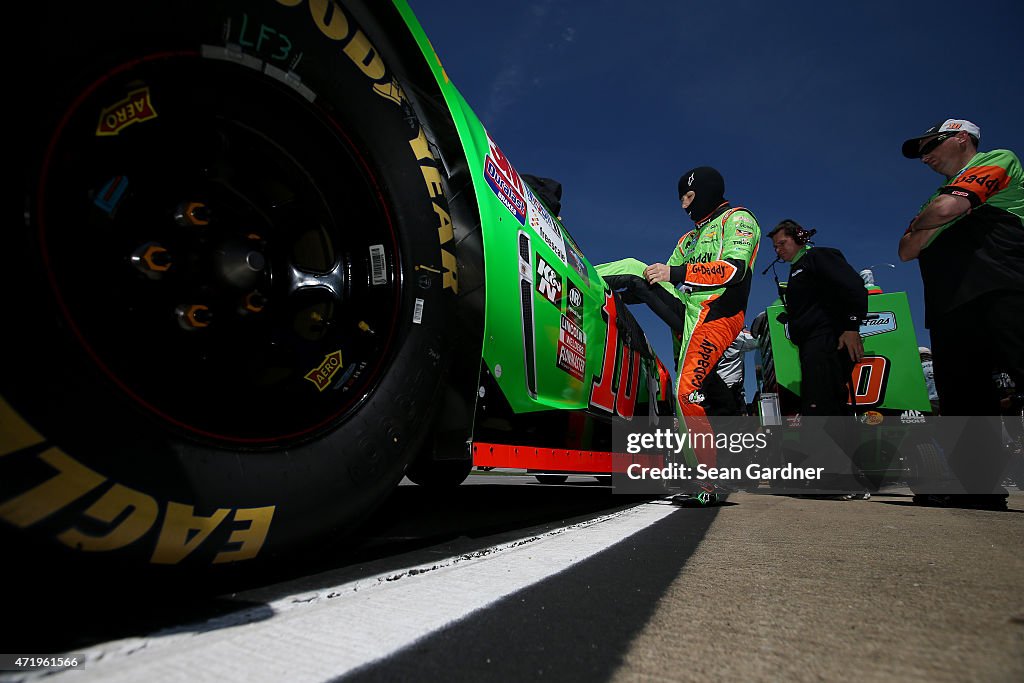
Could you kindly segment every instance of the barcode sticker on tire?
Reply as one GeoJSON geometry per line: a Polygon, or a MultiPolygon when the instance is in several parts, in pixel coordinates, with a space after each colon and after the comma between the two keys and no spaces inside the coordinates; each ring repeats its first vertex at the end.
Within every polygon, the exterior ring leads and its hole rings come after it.
{"type": "Polygon", "coordinates": [[[387,284],[385,251],[382,245],[373,245],[369,247],[371,266],[371,279],[374,286],[387,284]]]}
{"type": "Polygon", "coordinates": [[[417,298],[415,300],[413,320],[414,324],[420,324],[422,320],[422,316],[424,303],[424,299],[417,298]]]}

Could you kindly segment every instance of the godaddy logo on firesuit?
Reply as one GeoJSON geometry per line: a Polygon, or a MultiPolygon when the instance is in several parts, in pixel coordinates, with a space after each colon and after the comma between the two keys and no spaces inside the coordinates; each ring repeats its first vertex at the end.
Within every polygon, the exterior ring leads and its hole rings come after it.
{"type": "Polygon", "coordinates": [[[690,269],[691,273],[699,275],[712,276],[712,275],[723,276],[725,275],[725,266],[720,264],[720,265],[709,266],[697,263],[699,264],[692,264],[690,269]]]}
{"type": "Polygon", "coordinates": [[[702,339],[699,347],[697,351],[699,358],[691,383],[692,386],[699,389],[702,385],[708,372],[713,365],[711,359],[717,350],[717,346],[707,339],[702,339]]]}

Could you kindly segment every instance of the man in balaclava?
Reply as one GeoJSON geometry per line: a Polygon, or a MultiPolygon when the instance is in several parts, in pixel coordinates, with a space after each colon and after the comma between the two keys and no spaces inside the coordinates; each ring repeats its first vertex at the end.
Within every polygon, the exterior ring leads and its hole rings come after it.
{"type": "MultiPolygon", "coordinates": [[[[714,370],[723,353],[742,330],[760,235],[759,225],[751,212],[743,207],[732,208],[725,198],[724,179],[716,169],[704,166],[687,171],[679,178],[678,189],[682,207],[694,222],[695,228],[681,237],[667,262],[645,266],[633,258],[597,267],[613,289],[625,289],[636,300],[643,300],[676,331],[677,376],[676,397],[678,414],[692,431],[706,431],[706,415],[728,415],[733,402],[729,389],[714,370]],[[682,305],[674,305],[661,293],[668,290],[682,305]],[[666,311],[675,308],[675,318],[666,311]]],[[[712,466],[716,464],[715,448],[696,449],[697,460],[712,466]]]]}

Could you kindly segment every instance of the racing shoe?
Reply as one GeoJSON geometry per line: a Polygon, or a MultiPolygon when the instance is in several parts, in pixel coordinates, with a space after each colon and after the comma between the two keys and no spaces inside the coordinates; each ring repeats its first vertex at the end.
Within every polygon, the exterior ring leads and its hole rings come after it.
{"type": "Polygon", "coordinates": [[[684,487],[683,491],[672,496],[670,500],[673,504],[686,507],[707,507],[723,503],[726,495],[725,491],[720,489],[714,484],[707,482],[694,482],[684,487]]]}

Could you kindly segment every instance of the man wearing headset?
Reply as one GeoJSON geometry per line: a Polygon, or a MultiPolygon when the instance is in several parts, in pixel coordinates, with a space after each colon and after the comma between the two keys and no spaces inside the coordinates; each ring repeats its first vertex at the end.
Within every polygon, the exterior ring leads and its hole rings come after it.
{"type": "Polygon", "coordinates": [[[801,370],[801,415],[820,416],[849,414],[849,384],[854,364],[864,359],[863,345],[859,331],[861,321],[867,316],[867,291],[861,278],[837,249],[811,246],[808,242],[814,231],[806,230],[794,221],[787,219],[780,222],[769,234],[779,259],[790,264],[790,273],[784,293],[780,293],[785,306],[790,339],[798,347],[801,370]]]}

